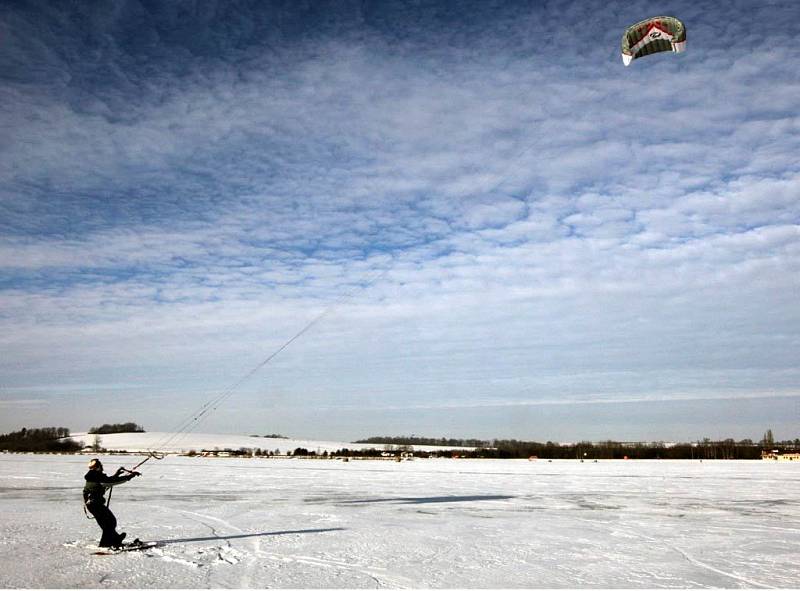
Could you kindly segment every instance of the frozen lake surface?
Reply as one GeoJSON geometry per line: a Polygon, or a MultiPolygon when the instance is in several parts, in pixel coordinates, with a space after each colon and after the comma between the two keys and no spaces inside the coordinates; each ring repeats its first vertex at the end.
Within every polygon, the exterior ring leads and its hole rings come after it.
{"type": "MultiPolygon", "coordinates": [[[[550,461],[426,459],[405,462],[171,457],[143,465],[143,476],[114,490],[111,505],[128,537],[161,542],[157,549],[96,557],[88,546],[99,540],[99,528],[82,514],[81,493],[87,457],[0,454],[0,587],[227,588],[373,588],[388,587],[535,588],[800,587],[800,463],[752,461],[550,461]]],[[[141,457],[103,457],[108,473],[123,464],[131,467],[141,457]]]]}

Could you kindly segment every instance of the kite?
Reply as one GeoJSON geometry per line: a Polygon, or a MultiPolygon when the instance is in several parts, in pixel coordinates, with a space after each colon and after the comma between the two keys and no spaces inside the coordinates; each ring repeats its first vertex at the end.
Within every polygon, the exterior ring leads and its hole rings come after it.
{"type": "Polygon", "coordinates": [[[667,16],[658,16],[643,20],[629,27],[622,36],[621,49],[623,63],[626,67],[635,59],[654,53],[665,51],[669,51],[677,53],[685,51],[686,33],[684,24],[678,18],[667,16]]]}

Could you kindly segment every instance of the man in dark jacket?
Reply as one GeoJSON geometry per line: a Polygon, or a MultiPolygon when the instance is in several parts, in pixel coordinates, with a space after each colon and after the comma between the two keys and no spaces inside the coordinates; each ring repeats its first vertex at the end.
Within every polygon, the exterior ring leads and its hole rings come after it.
{"type": "Polygon", "coordinates": [[[118,484],[127,482],[141,473],[128,471],[120,467],[113,476],[109,476],[104,473],[102,464],[99,459],[92,459],[89,463],[89,470],[85,476],[86,483],[83,490],[83,496],[86,508],[94,517],[102,530],[102,535],[99,545],[101,547],[115,547],[120,546],[126,534],[124,533],[118,534],[116,530],[117,520],[106,504],[104,495],[106,489],[118,484]]]}

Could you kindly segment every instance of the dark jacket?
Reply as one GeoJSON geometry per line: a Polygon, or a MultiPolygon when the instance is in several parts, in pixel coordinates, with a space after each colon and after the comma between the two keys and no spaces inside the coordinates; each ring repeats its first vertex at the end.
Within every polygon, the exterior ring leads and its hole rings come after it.
{"type": "Polygon", "coordinates": [[[96,470],[89,470],[85,476],[86,483],[83,490],[83,497],[85,502],[100,502],[105,504],[104,494],[106,489],[116,484],[127,482],[133,478],[136,474],[127,474],[123,476],[116,474],[112,476],[108,476],[103,472],[96,470]]]}

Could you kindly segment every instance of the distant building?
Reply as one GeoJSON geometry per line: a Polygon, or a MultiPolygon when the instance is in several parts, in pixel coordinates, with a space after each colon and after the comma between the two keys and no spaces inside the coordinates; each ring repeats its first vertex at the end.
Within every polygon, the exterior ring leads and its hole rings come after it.
{"type": "Polygon", "coordinates": [[[201,450],[201,457],[230,457],[233,455],[230,451],[224,450],[201,450]]]}
{"type": "Polygon", "coordinates": [[[762,460],[783,461],[800,461],[800,452],[781,452],[778,450],[772,450],[770,451],[762,451],[761,456],[762,460]]]}

